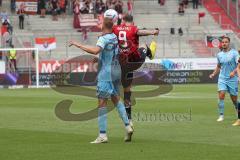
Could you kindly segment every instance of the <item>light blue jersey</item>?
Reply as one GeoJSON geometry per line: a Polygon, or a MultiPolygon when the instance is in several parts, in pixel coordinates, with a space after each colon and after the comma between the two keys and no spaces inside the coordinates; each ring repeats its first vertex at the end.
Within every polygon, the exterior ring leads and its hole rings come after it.
{"type": "Polygon", "coordinates": [[[121,69],[118,58],[119,51],[118,42],[117,38],[115,34],[106,34],[100,37],[99,37],[98,41],[96,45],[102,48],[101,52],[99,56],[98,67],[98,74],[97,81],[98,79],[97,88],[97,94],[98,98],[109,98],[112,96],[119,96],[119,89],[121,74],[121,69]]]}
{"type": "MultiPolygon", "coordinates": [[[[219,65],[220,63],[221,68],[219,76],[219,80],[230,80],[230,74],[233,70],[234,71],[237,67],[239,56],[237,51],[233,49],[229,50],[231,51],[225,52],[222,51],[217,54],[217,60],[219,65]]],[[[237,74],[234,74],[236,75],[232,78],[231,79],[233,80],[237,80],[237,74]]]]}
{"type": "Polygon", "coordinates": [[[230,78],[230,73],[236,69],[237,68],[239,56],[237,51],[233,49],[231,49],[231,50],[227,52],[223,52],[223,51],[218,53],[217,58],[218,63],[221,67],[219,76],[218,81],[218,91],[226,91],[235,96],[238,94],[238,78],[237,74],[232,78],[230,78]]]}
{"type": "Polygon", "coordinates": [[[120,80],[121,74],[121,68],[118,59],[119,50],[117,37],[116,35],[112,33],[113,34],[106,34],[100,37],[99,37],[98,41],[96,45],[102,48],[101,52],[99,56],[98,66],[98,82],[101,81],[113,81],[120,80]]]}

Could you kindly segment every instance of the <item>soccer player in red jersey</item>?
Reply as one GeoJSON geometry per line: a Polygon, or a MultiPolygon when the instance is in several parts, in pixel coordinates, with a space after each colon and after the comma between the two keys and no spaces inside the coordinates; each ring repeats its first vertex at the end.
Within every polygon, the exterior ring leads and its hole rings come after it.
{"type": "Polygon", "coordinates": [[[134,71],[141,67],[144,62],[146,57],[149,57],[149,59],[153,59],[155,54],[156,46],[150,48],[146,45],[139,47],[139,37],[142,36],[156,35],[160,34],[158,29],[152,30],[141,30],[136,26],[134,24],[132,15],[127,14],[123,17],[123,21],[121,25],[118,25],[114,26],[113,30],[114,34],[118,37],[118,41],[120,50],[120,61],[122,72],[122,83],[124,90],[124,101],[129,120],[130,120],[130,125],[133,127],[132,119],[131,114],[131,87],[133,79],[133,71],[134,71]]]}

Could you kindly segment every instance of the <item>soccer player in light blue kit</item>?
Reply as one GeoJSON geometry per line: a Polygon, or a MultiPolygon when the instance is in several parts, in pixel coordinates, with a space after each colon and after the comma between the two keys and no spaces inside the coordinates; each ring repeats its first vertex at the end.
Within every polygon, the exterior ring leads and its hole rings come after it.
{"type": "Polygon", "coordinates": [[[219,98],[218,103],[219,113],[219,117],[216,121],[220,122],[224,120],[224,105],[225,93],[228,92],[235,107],[236,111],[238,111],[238,81],[237,70],[239,58],[239,53],[235,50],[230,48],[230,38],[228,37],[223,37],[222,42],[222,51],[217,54],[217,61],[218,63],[216,68],[212,74],[208,77],[212,78],[220,72],[218,80],[218,96],[219,98]]]}
{"type": "Polygon", "coordinates": [[[70,42],[70,46],[73,45],[91,54],[95,55],[99,54],[98,68],[97,85],[97,92],[99,112],[98,113],[98,117],[99,135],[95,141],[91,142],[95,144],[98,143],[104,143],[108,142],[107,133],[107,116],[106,118],[107,110],[107,101],[110,97],[112,101],[116,107],[120,116],[124,123],[126,130],[126,135],[125,140],[126,142],[131,141],[131,137],[133,133],[133,131],[129,124],[129,119],[128,119],[124,104],[120,100],[119,92],[119,88],[121,76],[121,69],[118,58],[119,51],[118,42],[116,35],[112,33],[113,23],[111,19],[105,18],[103,22],[102,32],[102,36],[100,36],[97,43],[95,47],[91,46],[84,45],[73,41],[70,42]]]}

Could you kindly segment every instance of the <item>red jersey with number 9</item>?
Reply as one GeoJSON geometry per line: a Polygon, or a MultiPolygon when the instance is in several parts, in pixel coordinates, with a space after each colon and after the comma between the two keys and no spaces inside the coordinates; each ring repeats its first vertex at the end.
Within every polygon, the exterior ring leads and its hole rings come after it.
{"type": "Polygon", "coordinates": [[[138,52],[139,44],[139,37],[137,34],[138,30],[137,26],[132,25],[128,25],[122,24],[113,27],[113,33],[118,37],[118,41],[120,52],[120,54],[124,54],[125,55],[131,60],[138,59],[140,58],[140,53],[138,52]]]}

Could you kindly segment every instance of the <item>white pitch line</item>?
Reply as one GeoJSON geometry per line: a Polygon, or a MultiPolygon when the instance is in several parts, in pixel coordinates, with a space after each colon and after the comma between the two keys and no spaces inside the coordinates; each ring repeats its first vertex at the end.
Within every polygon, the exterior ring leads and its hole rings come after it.
{"type": "Polygon", "coordinates": [[[199,95],[195,94],[194,96],[194,93],[190,94],[190,92],[184,94],[184,92],[180,93],[169,93],[161,95],[155,97],[141,98],[137,98],[140,99],[147,99],[162,98],[177,99],[214,99],[218,98],[216,96],[212,94],[204,95],[199,95]]]}

